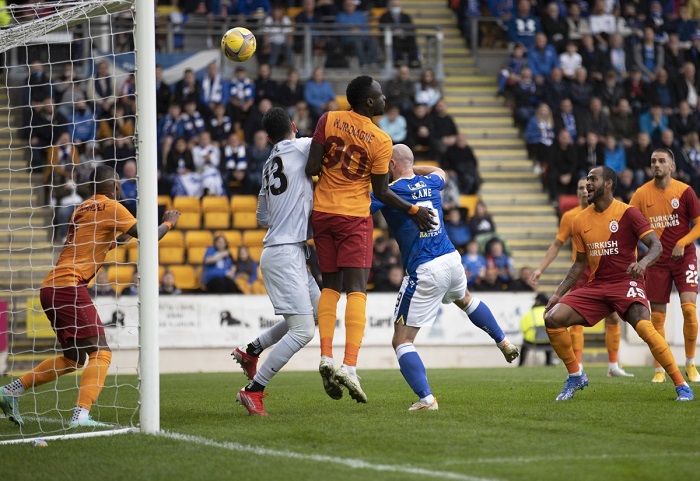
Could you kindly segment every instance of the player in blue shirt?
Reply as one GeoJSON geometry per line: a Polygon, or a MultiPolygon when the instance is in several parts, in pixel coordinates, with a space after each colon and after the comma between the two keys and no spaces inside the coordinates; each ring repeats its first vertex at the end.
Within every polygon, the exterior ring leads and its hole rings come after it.
{"type": "Polygon", "coordinates": [[[410,203],[430,209],[439,223],[429,231],[420,231],[407,213],[388,208],[372,197],[371,212],[381,209],[392,235],[399,243],[405,275],[398,297],[394,315],[395,332],[392,341],[402,373],[407,382],[420,399],[410,407],[408,411],[427,410],[438,410],[438,404],[428,384],[425,367],[413,344],[414,339],[421,327],[430,327],[434,323],[441,303],[454,303],[468,315],[472,323],[486,332],[493,338],[509,363],[519,356],[518,348],[508,341],[489,308],[467,290],[467,281],[460,256],[445,233],[441,198],[440,194],[445,184],[445,171],[435,167],[413,165],[413,154],[406,145],[398,144],[393,147],[390,169],[394,181],[389,188],[400,197],[410,203]]]}

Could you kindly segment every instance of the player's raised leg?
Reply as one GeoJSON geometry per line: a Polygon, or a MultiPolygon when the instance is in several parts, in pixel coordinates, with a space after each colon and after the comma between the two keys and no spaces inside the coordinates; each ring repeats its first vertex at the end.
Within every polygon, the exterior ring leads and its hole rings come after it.
{"type": "Polygon", "coordinates": [[[634,377],[634,374],[628,373],[618,365],[620,340],[621,339],[620,318],[616,312],[605,318],[605,340],[609,363],[608,374],[609,377],[634,377]]]}
{"type": "Polygon", "coordinates": [[[231,354],[236,362],[240,365],[244,374],[249,380],[253,379],[257,371],[257,365],[260,354],[266,349],[275,344],[287,333],[289,327],[286,319],[280,321],[262,333],[255,339],[249,343],[235,348],[231,354]]]}

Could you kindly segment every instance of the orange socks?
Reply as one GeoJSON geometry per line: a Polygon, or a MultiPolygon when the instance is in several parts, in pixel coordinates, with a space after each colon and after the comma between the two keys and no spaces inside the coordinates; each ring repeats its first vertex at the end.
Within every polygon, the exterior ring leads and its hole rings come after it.
{"type": "MultiPolygon", "coordinates": [[[[653,325],[656,330],[661,336],[661,337],[665,339],[665,328],[666,312],[651,312],[651,321],[653,325]]],[[[655,359],[655,367],[657,368],[662,367],[655,359]]]]}
{"type": "Polygon", "coordinates": [[[583,326],[581,325],[569,326],[569,332],[571,339],[572,346],[578,365],[582,364],[582,354],[584,343],[583,326]]]}
{"type": "Polygon", "coordinates": [[[340,298],[340,293],[334,290],[325,287],[321,292],[318,308],[318,322],[322,356],[327,356],[332,358],[332,345],[337,317],[337,304],[340,298]]]}
{"type": "Polygon", "coordinates": [[[695,353],[698,331],[698,324],[695,303],[682,303],[681,305],[684,321],[683,328],[683,332],[685,343],[685,351],[686,359],[691,359],[695,357],[695,353]]]}
{"type": "Polygon", "coordinates": [[[645,320],[640,320],[637,324],[636,329],[637,333],[648,345],[652,354],[656,360],[670,376],[676,386],[684,384],[685,380],[675,362],[670,349],[666,341],[655,329],[651,321],[645,320]]]}
{"type": "Polygon", "coordinates": [[[112,352],[107,350],[99,350],[88,355],[88,364],[82,374],[78,399],[76,405],[84,408],[89,411],[94,402],[96,401],[103,387],[112,358],[112,352]]]}
{"type": "Polygon", "coordinates": [[[553,328],[555,329],[546,328],[551,344],[557,354],[567,367],[569,374],[573,374],[578,372],[580,368],[572,347],[572,337],[566,328],[553,328]]]}
{"type": "Polygon", "coordinates": [[[359,351],[363,338],[366,322],[366,308],[367,294],[359,292],[351,292],[347,294],[347,302],[345,316],[346,338],[344,364],[350,366],[356,366],[359,351]]]}
{"type": "Polygon", "coordinates": [[[619,323],[605,323],[605,342],[608,353],[609,363],[618,363],[619,348],[621,336],[621,332],[619,323]]]}
{"type": "Polygon", "coordinates": [[[69,359],[63,356],[56,356],[56,357],[44,360],[32,370],[28,372],[19,378],[25,389],[29,389],[33,387],[37,387],[54,380],[60,376],[76,370],[76,363],[69,359]]]}

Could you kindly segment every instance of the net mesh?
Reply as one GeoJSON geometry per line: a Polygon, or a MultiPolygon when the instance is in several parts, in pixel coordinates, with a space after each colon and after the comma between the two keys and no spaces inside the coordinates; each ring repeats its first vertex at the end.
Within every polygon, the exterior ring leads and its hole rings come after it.
{"type": "MultiPolygon", "coordinates": [[[[39,289],[63,249],[66,236],[71,236],[71,217],[76,207],[95,192],[89,176],[97,165],[114,166],[121,177],[126,207],[136,213],[136,166],[135,161],[136,95],[133,71],[133,31],[135,19],[130,1],[88,1],[84,2],[47,2],[21,6],[13,5],[0,11],[0,52],[3,57],[0,78],[0,253],[0,372],[2,387],[46,360],[62,355],[61,347],[39,301],[39,289]]],[[[106,430],[133,425],[138,421],[138,296],[115,295],[131,285],[137,256],[136,242],[110,249],[91,289],[113,356],[105,386],[89,413],[93,418],[109,424],[106,430]]],[[[17,429],[4,418],[0,424],[0,442],[75,432],[67,427],[78,397],[81,370],[27,391],[19,399],[23,425],[17,429]]]]}

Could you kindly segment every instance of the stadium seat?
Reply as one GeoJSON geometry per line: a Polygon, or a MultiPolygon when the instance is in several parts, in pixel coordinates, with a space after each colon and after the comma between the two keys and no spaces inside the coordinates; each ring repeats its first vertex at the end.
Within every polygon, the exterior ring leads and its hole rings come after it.
{"type": "Polygon", "coordinates": [[[203,228],[213,230],[218,229],[228,229],[230,226],[231,218],[228,211],[224,212],[205,212],[203,219],[203,228]]]}
{"type": "Polygon", "coordinates": [[[184,263],[185,251],[184,247],[161,246],[159,249],[159,262],[166,265],[175,264],[180,264],[184,263]]]}
{"type": "Polygon", "coordinates": [[[165,266],[161,265],[159,265],[158,275],[159,275],[158,279],[160,284],[162,281],[163,275],[165,271],[165,266]]]}
{"type": "Polygon", "coordinates": [[[163,238],[159,242],[159,247],[185,247],[183,232],[175,230],[170,230],[172,231],[167,232],[163,238]]]}
{"type": "Polygon", "coordinates": [[[130,285],[135,267],[134,265],[128,264],[124,264],[120,265],[116,265],[109,268],[108,273],[108,279],[115,291],[120,294],[123,289],[130,285]]]}
{"type": "Polygon", "coordinates": [[[373,241],[377,241],[375,240],[379,237],[386,237],[385,234],[384,230],[383,230],[379,228],[374,228],[373,231],[373,241]]]}
{"type": "Polygon", "coordinates": [[[204,196],[201,201],[201,210],[203,213],[214,212],[225,212],[228,216],[229,210],[229,200],[227,197],[219,196],[204,196]]]}
{"type": "Polygon", "coordinates": [[[175,285],[179,288],[185,290],[199,289],[199,280],[193,266],[189,265],[173,265],[168,268],[173,274],[175,279],[175,285]]]}
{"type": "Polygon", "coordinates": [[[192,247],[208,247],[213,245],[213,237],[211,231],[205,230],[201,230],[195,231],[193,230],[185,232],[185,246],[189,248],[192,247]]]}
{"type": "Polygon", "coordinates": [[[439,163],[437,161],[431,160],[417,160],[416,162],[415,160],[415,165],[420,166],[439,167],[439,163]]]}
{"type": "Polygon", "coordinates": [[[559,218],[566,212],[574,208],[579,205],[578,195],[560,195],[559,200],[558,208],[559,218]]]}
{"type": "Polygon", "coordinates": [[[199,265],[203,264],[204,256],[208,247],[197,246],[187,247],[187,263],[195,265],[199,265]]]}
{"type": "Polygon", "coordinates": [[[341,94],[342,95],[336,95],[336,100],[335,98],[338,108],[338,110],[350,110],[350,105],[345,95],[341,94]]]}
{"type": "Polygon", "coordinates": [[[251,230],[247,230],[243,232],[243,245],[250,247],[263,247],[263,240],[267,232],[265,229],[253,229],[251,230]]]}
{"type": "Polygon", "coordinates": [[[255,212],[257,208],[257,196],[253,195],[234,195],[231,199],[230,208],[231,212],[240,212],[244,211],[249,212],[255,212]]]}
{"type": "Polygon", "coordinates": [[[127,262],[127,250],[126,246],[120,246],[122,247],[117,247],[108,251],[104,261],[105,264],[119,263],[120,264],[127,262]]]}
{"type": "Polygon", "coordinates": [[[238,212],[234,211],[233,216],[232,214],[233,220],[232,227],[235,229],[257,229],[258,225],[255,212],[238,212]]]}
{"type": "Polygon", "coordinates": [[[224,231],[215,231],[214,237],[221,235],[225,237],[228,243],[230,248],[236,248],[242,244],[242,236],[241,231],[237,230],[228,230],[224,231]]]}
{"type": "Polygon", "coordinates": [[[469,217],[470,217],[474,214],[476,205],[479,200],[479,195],[460,195],[459,200],[459,206],[468,209],[469,217]]]}
{"type": "Polygon", "coordinates": [[[286,14],[293,23],[296,17],[299,13],[303,12],[303,7],[287,7],[286,12],[286,14]]]}
{"type": "Polygon", "coordinates": [[[193,229],[201,229],[201,214],[198,212],[182,212],[177,223],[175,228],[184,230],[193,229]]]}
{"type": "Polygon", "coordinates": [[[262,246],[256,247],[251,247],[249,246],[248,248],[251,259],[255,261],[257,263],[259,263],[261,254],[263,249],[263,247],[262,246]]]}
{"type": "Polygon", "coordinates": [[[135,239],[130,242],[123,247],[127,250],[127,256],[128,262],[136,264],[138,260],[138,245],[135,239]]]}
{"type": "Polygon", "coordinates": [[[159,206],[163,206],[166,210],[170,210],[172,207],[172,200],[170,196],[166,195],[159,195],[157,201],[159,206]]]}
{"type": "Polygon", "coordinates": [[[192,212],[197,213],[201,212],[200,200],[196,197],[180,197],[174,197],[172,205],[173,209],[179,210],[183,213],[188,212],[192,212]]]}

